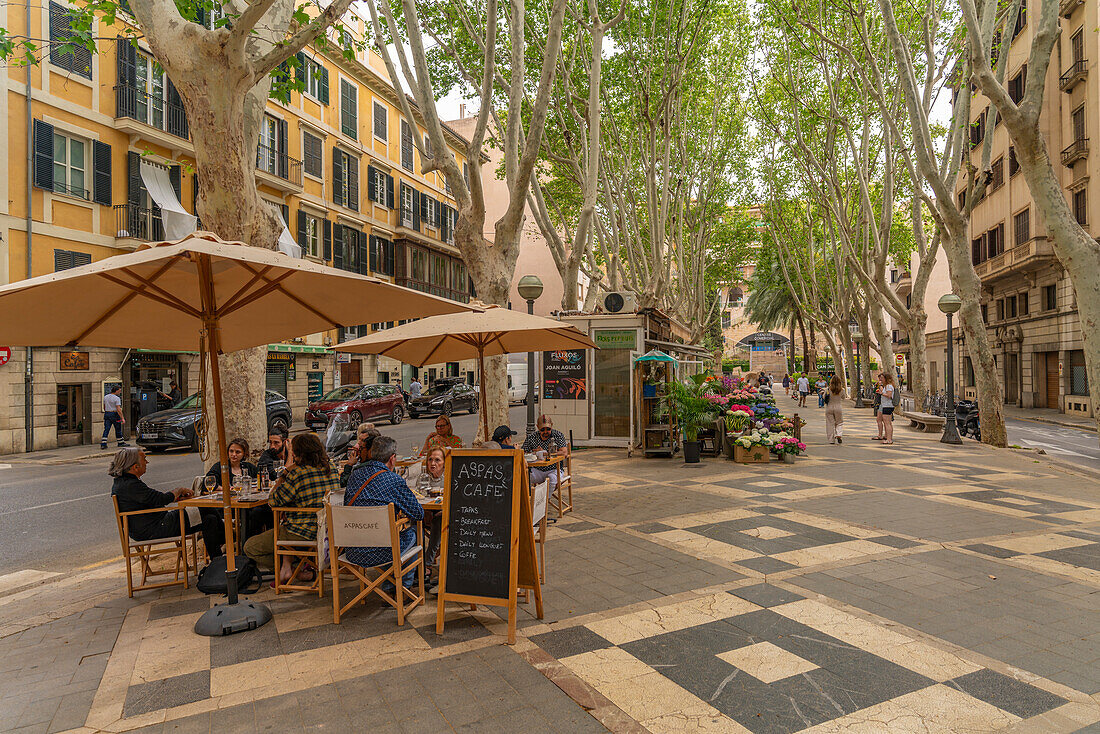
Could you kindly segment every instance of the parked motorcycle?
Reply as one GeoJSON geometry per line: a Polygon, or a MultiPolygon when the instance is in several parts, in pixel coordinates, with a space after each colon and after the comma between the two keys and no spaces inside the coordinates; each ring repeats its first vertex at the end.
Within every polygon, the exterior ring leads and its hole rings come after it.
{"type": "Polygon", "coordinates": [[[349,447],[357,441],[357,425],[352,423],[346,414],[340,413],[333,413],[325,432],[325,449],[331,460],[337,463],[345,460],[349,447]]]}
{"type": "Polygon", "coordinates": [[[980,415],[976,401],[966,400],[961,400],[956,403],[955,411],[956,413],[956,423],[958,427],[960,435],[965,436],[969,435],[975,439],[980,441],[980,415]]]}

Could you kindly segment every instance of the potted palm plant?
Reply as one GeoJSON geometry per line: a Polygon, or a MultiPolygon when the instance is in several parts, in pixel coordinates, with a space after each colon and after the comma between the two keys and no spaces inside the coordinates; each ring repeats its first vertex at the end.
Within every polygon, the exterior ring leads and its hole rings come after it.
{"type": "Polygon", "coordinates": [[[668,384],[668,392],[666,396],[670,409],[674,411],[683,434],[685,463],[698,463],[700,455],[700,443],[698,437],[700,429],[713,420],[720,409],[718,405],[705,397],[707,385],[705,375],[693,375],[688,382],[673,381],[668,384]]]}

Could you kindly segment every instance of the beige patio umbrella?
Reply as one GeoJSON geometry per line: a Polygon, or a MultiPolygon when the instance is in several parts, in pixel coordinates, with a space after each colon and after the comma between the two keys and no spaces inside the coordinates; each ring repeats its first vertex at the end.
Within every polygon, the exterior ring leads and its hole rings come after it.
{"type": "MultiPolygon", "coordinates": [[[[132,253],[110,257],[94,263],[0,287],[0,343],[32,347],[57,345],[186,350],[198,349],[209,357],[352,324],[470,312],[466,305],[368,277],[292,258],[280,252],[224,241],[210,232],[197,232],[180,241],[152,244],[132,253]]],[[[209,359],[214,418],[218,430],[227,546],[233,548],[226,441],[218,359],[209,359]]],[[[233,553],[227,554],[231,606],[238,606],[233,553]]],[[[224,615],[227,626],[235,623],[232,613],[224,615]]]]}
{"type": "MultiPolygon", "coordinates": [[[[482,311],[425,318],[343,343],[334,348],[341,352],[375,354],[384,355],[418,367],[429,364],[477,358],[480,376],[484,370],[484,357],[535,351],[597,348],[593,341],[573,326],[559,321],[494,306],[485,306],[482,311]]],[[[480,389],[482,423],[485,437],[489,436],[485,389],[480,389]]]]}

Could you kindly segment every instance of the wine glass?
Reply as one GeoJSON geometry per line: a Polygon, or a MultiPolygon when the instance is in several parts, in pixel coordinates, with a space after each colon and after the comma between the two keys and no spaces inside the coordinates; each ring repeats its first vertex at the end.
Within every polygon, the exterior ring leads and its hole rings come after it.
{"type": "Polygon", "coordinates": [[[275,471],[277,476],[283,471],[285,464],[286,463],[281,459],[273,461],[273,467],[275,471]]]}
{"type": "Polygon", "coordinates": [[[420,449],[420,445],[414,442],[411,446],[411,450],[410,457],[415,459],[419,455],[420,449]]]}
{"type": "Polygon", "coordinates": [[[213,492],[217,485],[217,478],[211,475],[207,475],[204,479],[204,485],[205,489],[208,494],[213,492]]]}

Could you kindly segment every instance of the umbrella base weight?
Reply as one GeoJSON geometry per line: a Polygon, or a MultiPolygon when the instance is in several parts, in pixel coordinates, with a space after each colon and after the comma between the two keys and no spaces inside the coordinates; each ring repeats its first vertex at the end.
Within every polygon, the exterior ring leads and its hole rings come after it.
{"type": "Polygon", "coordinates": [[[206,636],[223,636],[256,629],[264,625],[272,619],[272,614],[269,608],[264,604],[247,601],[242,601],[237,603],[217,605],[203,614],[195,624],[194,631],[198,634],[206,636]]]}

